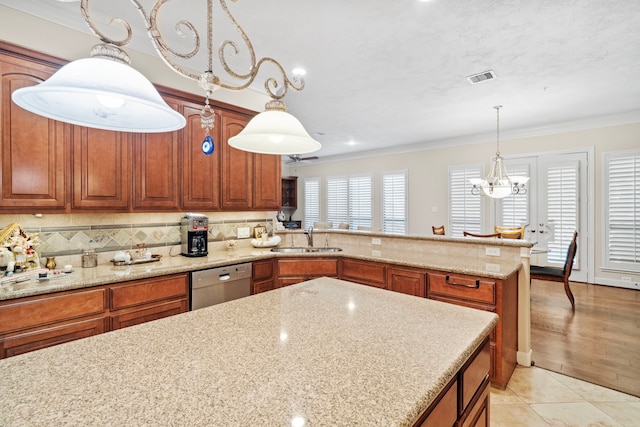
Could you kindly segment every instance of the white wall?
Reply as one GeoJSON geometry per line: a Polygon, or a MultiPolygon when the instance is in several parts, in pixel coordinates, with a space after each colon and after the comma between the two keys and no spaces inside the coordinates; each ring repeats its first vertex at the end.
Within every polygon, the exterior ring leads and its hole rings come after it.
{"type": "MultiPolygon", "coordinates": [[[[380,172],[405,169],[409,171],[409,235],[431,235],[431,225],[448,224],[448,204],[447,181],[449,164],[484,163],[485,172],[490,168],[489,163],[495,151],[495,141],[469,145],[463,145],[397,154],[390,154],[340,161],[290,165],[283,169],[283,175],[299,176],[299,187],[298,208],[292,219],[302,219],[304,210],[303,185],[304,177],[318,176],[323,177],[335,175],[374,172],[374,184],[379,187],[380,172]]],[[[622,274],[602,271],[603,264],[601,247],[603,235],[602,200],[602,188],[603,153],[610,151],[627,150],[640,148],[640,122],[629,124],[501,141],[501,153],[506,157],[518,155],[593,148],[595,155],[589,169],[595,173],[595,199],[589,208],[595,224],[595,236],[590,241],[595,251],[595,283],[629,286],[621,281],[622,274]]],[[[375,216],[379,222],[381,201],[375,199],[375,216]]],[[[623,273],[631,278],[634,283],[640,283],[640,274],[623,273]]],[[[486,203],[486,213],[489,217],[490,203],[486,203]]]]}

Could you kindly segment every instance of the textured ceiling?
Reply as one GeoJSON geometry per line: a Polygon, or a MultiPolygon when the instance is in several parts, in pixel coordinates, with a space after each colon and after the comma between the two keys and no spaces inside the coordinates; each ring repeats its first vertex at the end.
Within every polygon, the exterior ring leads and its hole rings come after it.
{"type": "MultiPolygon", "coordinates": [[[[307,70],[305,90],[288,94],[285,99],[289,109],[324,146],[316,155],[322,158],[372,150],[397,150],[465,142],[486,142],[495,139],[495,104],[501,104],[501,132],[504,137],[519,136],[640,120],[640,0],[430,0],[386,0],[240,0],[228,3],[231,12],[250,37],[258,57],[269,56],[279,60],[287,71],[301,65],[307,70]],[[466,76],[492,69],[498,78],[471,86],[466,76]]],[[[63,3],[52,0],[0,0],[2,4],[86,31],[77,3],[63,3]]],[[[98,10],[109,4],[118,11],[114,16],[126,16],[134,27],[143,27],[134,9],[127,0],[109,0],[90,6],[98,10]]],[[[182,0],[174,3],[195,22],[203,19],[203,0],[182,0]]],[[[134,49],[152,51],[142,29],[134,29],[134,49]]],[[[216,26],[216,46],[227,34],[228,24],[216,26]]],[[[179,14],[177,10],[164,15],[174,20],[179,14]]],[[[151,1],[140,1],[150,10],[151,1]]]]}

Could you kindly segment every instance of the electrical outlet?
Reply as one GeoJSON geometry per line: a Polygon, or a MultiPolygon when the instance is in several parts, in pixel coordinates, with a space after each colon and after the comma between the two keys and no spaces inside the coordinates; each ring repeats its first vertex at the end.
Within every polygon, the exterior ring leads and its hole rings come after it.
{"type": "Polygon", "coordinates": [[[485,269],[486,271],[495,272],[500,272],[500,266],[499,264],[489,263],[485,263],[485,269]]]}
{"type": "Polygon", "coordinates": [[[621,280],[625,282],[631,282],[631,277],[629,276],[621,276],[621,280]]]}
{"type": "Polygon", "coordinates": [[[237,230],[237,237],[238,239],[245,238],[249,238],[250,236],[250,228],[248,227],[238,227],[237,230]]]}
{"type": "Polygon", "coordinates": [[[377,250],[372,250],[372,256],[376,257],[380,257],[381,255],[381,251],[377,250]]]}
{"type": "Polygon", "coordinates": [[[486,247],[485,250],[485,255],[488,256],[494,256],[499,257],[500,255],[500,248],[498,247],[486,247]]]}
{"type": "Polygon", "coordinates": [[[372,245],[381,245],[381,239],[379,238],[372,238],[372,245]]]}

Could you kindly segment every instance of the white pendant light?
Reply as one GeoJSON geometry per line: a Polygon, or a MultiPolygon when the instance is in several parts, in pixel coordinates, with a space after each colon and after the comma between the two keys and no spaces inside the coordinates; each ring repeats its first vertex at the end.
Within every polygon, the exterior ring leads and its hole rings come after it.
{"type": "Polygon", "coordinates": [[[475,195],[484,195],[493,198],[504,198],[512,194],[526,194],[526,187],[529,177],[524,177],[518,176],[510,177],[507,175],[506,168],[503,161],[504,160],[500,153],[499,144],[499,110],[503,106],[499,105],[495,106],[497,117],[497,124],[496,157],[493,158],[493,164],[487,176],[483,179],[469,179],[472,186],[471,192],[475,195]]]}
{"type": "Polygon", "coordinates": [[[237,135],[229,139],[229,145],[237,149],[257,153],[280,155],[303,154],[314,152],[321,148],[321,144],[310,136],[299,121],[293,116],[287,112],[284,102],[277,100],[267,103],[265,112],[259,114],[250,120],[244,129],[237,135]]]}
{"type": "Polygon", "coordinates": [[[74,61],[64,66],[46,81],[38,85],[19,89],[13,92],[12,99],[19,106],[36,114],[71,124],[116,131],[149,133],[173,131],[183,128],[186,124],[186,119],[167,105],[153,86],[143,75],[125,63],[111,58],[106,60],[98,54],[88,58],[74,61]]]}

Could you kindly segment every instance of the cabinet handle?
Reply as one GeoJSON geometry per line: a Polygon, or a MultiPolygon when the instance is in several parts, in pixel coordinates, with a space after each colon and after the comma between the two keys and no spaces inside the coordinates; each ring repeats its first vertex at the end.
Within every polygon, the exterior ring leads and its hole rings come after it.
{"type": "Polygon", "coordinates": [[[448,285],[459,286],[476,289],[478,289],[480,285],[480,280],[476,278],[475,285],[466,284],[458,283],[450,281],[450,277],[448,274],[446,277],[446,282],[448,285]]]}

